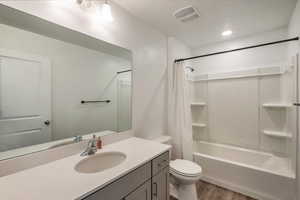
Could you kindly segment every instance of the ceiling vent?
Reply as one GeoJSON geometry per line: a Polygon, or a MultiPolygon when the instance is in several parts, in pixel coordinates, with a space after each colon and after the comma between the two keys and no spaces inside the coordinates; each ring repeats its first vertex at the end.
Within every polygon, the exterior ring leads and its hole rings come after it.
{"type": "Polygon", "coordinates": [[[187,22],[198,18],[199,17],[199,13],[198,13],[197,9],[191,6],[187,6],[187,7],[182,8],[175,11],[173,14],[174,15],[176,19],[180,20],[182,22],[187,22]]]}

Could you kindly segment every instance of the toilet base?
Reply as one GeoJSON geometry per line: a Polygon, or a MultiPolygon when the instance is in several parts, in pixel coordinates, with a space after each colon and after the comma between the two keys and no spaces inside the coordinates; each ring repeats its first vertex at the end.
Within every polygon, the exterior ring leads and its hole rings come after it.
{"type": "Polygon", "coordinates": [[[169,185],[169,190],[170,196],[171,196],[178,200],[178,187],[175,185],[171,183],[169,185]]]}
{"type": "Polygon", "coordinates": [[[182,185],[178,186],[178,200],[197,200],[197,198],[196,185],[194,184],[191,184],[187,185],[182,185]]]}

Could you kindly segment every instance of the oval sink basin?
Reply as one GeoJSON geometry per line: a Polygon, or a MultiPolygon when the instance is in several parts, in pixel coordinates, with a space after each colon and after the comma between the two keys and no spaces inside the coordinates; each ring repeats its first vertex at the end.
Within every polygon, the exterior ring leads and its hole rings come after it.
{"type": "Polygon", "coordinates": [[[95,173],[103,171],[114,167],[122,163],[126,159],[126,155],[124,153],[118,152],[105,152],[103,153],[99,153],[88,157],[82,160],[77,164],[76,163],[75,169],[77,172],[84,173],[95,173]]]}

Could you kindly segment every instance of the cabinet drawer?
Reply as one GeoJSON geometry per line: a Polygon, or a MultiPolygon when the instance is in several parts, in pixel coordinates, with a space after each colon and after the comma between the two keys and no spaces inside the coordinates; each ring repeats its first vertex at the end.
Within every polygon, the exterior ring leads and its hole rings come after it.
{"type": "Polygon", "coordinates": [[[128,195],[129,193],[133,191],[145,182],[151,178],[151,162],[150,162],[133,171],[112,183],[103,188],[96,192],[90,195],[85,198],[81,198],[81,199],[86,200],[116,200],[121,199],[128,195]]]}
{"type": "Polygon", "coordinates": [[[152,176],[153,176],[163,169],[169,165],[169,151],[166,152],[156,158],[152,160],[152,176]]]}

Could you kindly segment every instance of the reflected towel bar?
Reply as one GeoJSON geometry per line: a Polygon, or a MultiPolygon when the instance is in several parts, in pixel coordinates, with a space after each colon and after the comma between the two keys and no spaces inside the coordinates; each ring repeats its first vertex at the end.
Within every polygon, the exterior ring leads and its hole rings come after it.
{"type": "Polygon", "coordinates": [[[103,100],[101,101],[81,101],[81,104],[92,103],[109,103],[112,101],[110,100],[103,100]]]}
{"type": "Polygon", "coordinates": [[[125,71],[121,71],[117,72],[117,74],[126,73],[127,72],[131,72],[133,70],[123,70],[125,71]]]}

